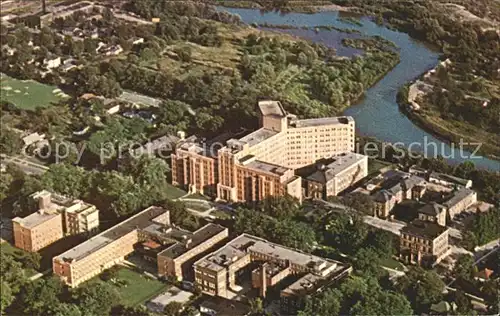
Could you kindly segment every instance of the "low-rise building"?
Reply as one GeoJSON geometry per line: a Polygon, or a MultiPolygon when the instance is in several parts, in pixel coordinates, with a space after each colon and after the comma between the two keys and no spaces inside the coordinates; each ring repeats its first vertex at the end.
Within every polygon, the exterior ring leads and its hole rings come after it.
{"type": "Polygon", "coordinates": [[[311,167],[305,167],[295,172],[302,177],[304,182],[305,192],[305,196],[309,198],[314,198],[325,199],[329,196],[335,196],[368,175],[368,157],[357,153],[348,152],[348,153],[341,154],[334,158],[323,161],[319,161],[311,167]]]}
{"type": "Polygon", "coordinates": [[[427,204],[418,210],[418,218],[424,221],[434,222],[442,226],[446,226],[446,220],[447,212],[446,207],[437,203],[429,203],[431,204],[427,204]]]}
{"type": "Polygon", "coordinates": [[[62,214],[63,226],[65,235],[75,235],[84,234],[91,235],[98,231],[99,227],[99,211],[95,206],[78,199],[70,198],[44,190],[35,193],[30,196],[34,201],[38,202],[39,208],[48,211],[55,211],[62,214]]]}
{"type": "Polygon", "coordinates": [[[461,178],[442,173],[432,172],[429,175],[429,182],[438,184],[450,187],[469,188],[473,187],[472,186],[472,180],[466,179],[461,178]]]}
{"type": "Polygon", "coordinates": [[[447,201],[442,204],[447,208],[449,217],[452,219],[459,214],[465,211],[469,207],[477,202],[477,193],[473,190],[464,187],[459,189],[452,192],[451,197],[447,201]]]}
{"type": "Polygon", "coordinates": [[[250,306],[239,301],[226,299],[226,298],[210,296],[206,295],[208,296],[203,296],[203,300],[200,304],[200,311],[203,315],[216,316],[231,316],[235,315],[242,316],[246,316],[251,314],[251,310],[250,306]]]}
{"type": "Polygon", "coordinates": [[[26,217],[22,218],[17,217],[12,220],[13,224],[13,234],[15,246],[29,252],[35,252],[40,250],[59,240],[64,237],[62,222],[62,215],[57,212],[47,212],[43,209],[40,210],[26,217]]]}
{"type": "Polygon", "coordinates": [[[449,229],[436,223],[422,220],[420,219],[415,219],[408,225],[401,229],[400,242],[400,259],[411,264],[416,264],[429,267],[437,264],[451,253],[450,247],[448,241],[449,233],[449,229]]]}
{"type": "Polygon", "coordinates": [[[35,252],[61,239],[66,235],[78,235],[83,234],[90,235],[96,232],[99,226],[99,210],[94,206],[79,200],[69,198],[43,190],[32,194],[31,197],[37,204],[37,211],[24,218],[17,217],[13,219],[13,227],[14,243],[16,247],[32,252],[35,252]]]}
{"type": "Polygon", "coordinates": [[[286,278],[294,278],[296,282],[282,291],[282,304],[283,310],[290,311],[290,306],[299,306],[295,302],[300,302],[307,295],[315,293],[321,287],[351,272],[351,267],[336,261],[319,257],[267,241],[261,238],[246,234],[242,234],[215,252],[211,253],[194,263],[195,277],[196,286],[204,293],[208,295],[232,298],[241,290],[241,286],[237,284],[237,276],[242,275],[248,266],[253,263],[259,267],[248,272],[252,277],[252,284],[254,288],[258,288],[262,297],[266,296],[268,287],[274,286],[286,278]],[[303,278],[310,280],[311,286],[299,281],[303,278]]]}
{"type": "Polygon", "coordinates": [[[373,179],[366,184],[366,190],[360,192],[370,194],[375,204],[375,211],[373,215],[382,218],[388,218],[393,208],[398,204],[405,200],[420,200],[426,192],[426,182],[423,178],[397,170],[391,170],[373,179]]]}

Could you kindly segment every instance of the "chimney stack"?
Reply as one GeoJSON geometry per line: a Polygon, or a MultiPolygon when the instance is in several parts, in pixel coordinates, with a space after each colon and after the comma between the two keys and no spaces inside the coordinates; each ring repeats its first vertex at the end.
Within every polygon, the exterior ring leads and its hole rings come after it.
{"type": "Polygon", "coordinates": [[[39,208],[40,210],[44,210],[46,209],[50,206],[51,202],[51,193],[49,192],[44,192],[43,194],[39,196],[39,201],[38,199],[39,204],[39,208]]]}
{"type": "Polygon", "coordinates": [[[263,299],[264,298],[266,297],[267,287],[267,273],[266,269],[267,263],[264,263],[261,267],[260,275],[261,279],[260,290],[260,295],[263,299]]]}
{"type": "Polygon", "coordinates": [[[41,0],[42,2],[42,13],[45,14],[47,13],[46,6],[46,0],[41,0]]]}

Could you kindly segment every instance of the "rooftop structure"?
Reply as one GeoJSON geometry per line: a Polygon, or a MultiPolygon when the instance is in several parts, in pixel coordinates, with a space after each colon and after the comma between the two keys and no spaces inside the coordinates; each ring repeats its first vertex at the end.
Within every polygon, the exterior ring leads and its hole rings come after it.
{"type": "MultiPolygon", "coordinates": [[[[315,288],[350,271],[350,267],[337,261],[323,258],[309,254],[290,248],[247,234],[242,234],[219,249],[207,255],[194,263],[197,285],[204,293],[229,298],[238,287],[234,276],[236,272],[253,262],[261,264],[261,268],[252,272],[253,286],[261,288],[261,295],[265,296],[266,288],[275,284],[288,276],[301,274],[310,280],[314,280],[315,288]],[[214,280],[222,280],[212,286],[206,285],[214,283],[214,280]]],[[[306,287],[300,295],[305,295],[313,289],[306,287]]],[[[294,284],[297,289],[300,284],[294,284]]],[[[291,286],[290,291],[295,288],[291,286]]],[[[296,291],[294,295],[299,295],[296,291]]]]}
{"type": "Polygon", "coordinates": [[[200,312],[204,314],[212,315],[229,316],[235,315],[242,316],[250,315],[251,309],[248,305],[241,302],[220,297],[215,297],[204,295],[203,300],[200,304],[200,312]]]}
{"type": "Polygon", "coordinates": [[[73,262],[82,259],[105,246],[119,239],[132,232],[140,229],[144,229],[150,225],[152,220],[167,211],[162,208],[158,207],[151,207],[143,211],[116,225],[69,250],[54,258],[73,262]]]}
{"type": "Polygon", "coordinates": [[[209,223],[196,231],[192,232],[177,227],[170,223],[169,211],[159,207],[152,206],[69,250],[53,258],[53,265],[54,273],[58,275],[69,285],[74,287],[98,274],[104,269],[108,268],[123,260],[123,258],[141,247],[151,250],[154,254],[154,261],[157,261],[159,276],[172,276],[182,280],[183,272],[181,266],[187,261],[209,249],[218,242],[227,237],[229,231],[221,226],[209,223]]]}
{"type": "Polygon", "coordinates": [[[22,218],[17,217],[13,219],[13,222],[15,222],[25,228],[30,228],[30,229],[42,224],[56,217],[60,217],[60,214],[56,212],[50,213],[46,213],[42,211],[43,212],[36,212],[31,214],[26,217],[22,218]]]}
{"type": "Polygon", "coordinates": [[[37,203],[36,209],[37,211],[24,218],[17,217],[13,219],[14,225],[14,241],[16,246],[27,251],[37,251],[60,239],[65,235],[76,235],[85,234],[90,235],[98,230],[99,222],[99,212],[94,205],[89,204],[79,200],[70,198],[44,190],[35,193],[30,196],[33,201],[37,203]]]}
{"type": "Polygon", "coordinates": [[[401,232],[407,234],[418,236],[430,239],[434,239],[436,238],[448,230],[448,228],[442,226],[435,223],[430,222],[421,220],[420,219],[416,219],[406,226],[402,228],[401,232]]]}

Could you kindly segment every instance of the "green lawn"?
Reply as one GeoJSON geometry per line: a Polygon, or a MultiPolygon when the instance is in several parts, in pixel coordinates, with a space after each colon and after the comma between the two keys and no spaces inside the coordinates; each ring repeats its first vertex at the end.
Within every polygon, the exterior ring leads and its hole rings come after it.
{"type": "Polygon", "coordinates": [[[123,268],[118,271],[118,278],[127,281],[128,285],[120,287],[118,289],[123,304],[132,306],[144,303],[150,299],[167,290],[169,286],[166,284],[127,268],[123,268]]]}
{"type": "Polygon", "coordinates": [[[38,107],[47,107],[51,105],[51,103],[56,102],[66,97],[66,96],[61,90],[54,86],[45,85],[32,80],[19,80],[8,76],[4,74],[1,74],[1,99],[10,102],[23,109],[34,109],[38,107]]]}
{"type": "Polygon", "coordinates": [[[392,258],[388,258],[390,259],[385,259],[381,261],[381,265],[385,267],[394,269],[400,271],[404,271],[404,265],[392,258]]]}
{"type": "Polygon", "coordinates": [[[180,189],[172,185],[168,185],[167,193],[167,197],[171,199],[176,199],[185,195],[187,192],[180,189]]]}

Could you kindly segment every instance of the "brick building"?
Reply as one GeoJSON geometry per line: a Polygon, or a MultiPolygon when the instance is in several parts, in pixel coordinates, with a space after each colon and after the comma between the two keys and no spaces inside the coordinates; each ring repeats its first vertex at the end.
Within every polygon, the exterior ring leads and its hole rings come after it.
{"type": "Polygon", "coordinates": [[[282,246],[248,234],[242,234],[218,250],[207,255],[194,263],[195,279],[196,286],[206,295],[218,296],[230,299],[238,295],[242,288],[237,280],[247,274],[251,277],[253,288],[259,288],[260,296],[265,297],[269,288],[276,286],[286,279],[290,286],[285,286],[281,293],[283,311],[290,312],[299,307],[305,296],[314,293],[324,286],[350,273],[351,267],[336,261],[319,257],[282,246]],[[311,280],[307,284],[302,281],[306,279],[311,280]]]}
{"type": "Polygon", "coordinates": [[[274,101],[261,101],[259,105],[259,116],[261,128],[243,137],[222,142],[201,142],[191,137],[179,143],[172,157],[172,182],[190,191],[214,196],[221,200],[232,201],[257,201],[271,195],[280,195],[289,194],[300,199],[302,196],[301,179],[294,175],[294,170],[313,163],[322,158],[329,158],[344,153],[354,151],[355,125],[352,117],[337,117],[300,120],[294,115],[286,113],[280,102],[274,101]]]}
{"type": "Polygon", "coordinates": [[[47,246],[68,235],[78,235],[82,234],[91,235],[97,231],[99,226],[99,212],[94,205],[89,204],[82,201],[55,194],[44,190],[35,193],[30,196],[35,203],[37,211],[24,218],[17,217],[13,219],[13,227],[14,243],[16,247],[32,252],[37,251],[47,246]]]}
{"type": "Polygon", "coordinates": [[[183,273],[181,266],[189,260],[209,249],[213,245],[227,237],[228,232],[226,228],[213,224],[208,224],[193,233],[176,227],[170,223],[169,211],[155,206],[148,208],[124,221],[82,243],[60,255],[53,258],[53,272],[57,275],[69,286],[75,287],[105,270],[123,261],[126,256],[136,251],[153,258],[153,261],[157,263],[160,276],[182,279],[183,273]]]}
{"type": "Polygon", "coordinates": [[[408,225],[401,229],[400,242],[400,258],[404,261],[412,264],[416,264],[429,267],[433,266],[449,255],[451,251],[448,241],[449,233],[449,229],[434,222],[425,221],[420,219],[415,219],[408,225]]]}

